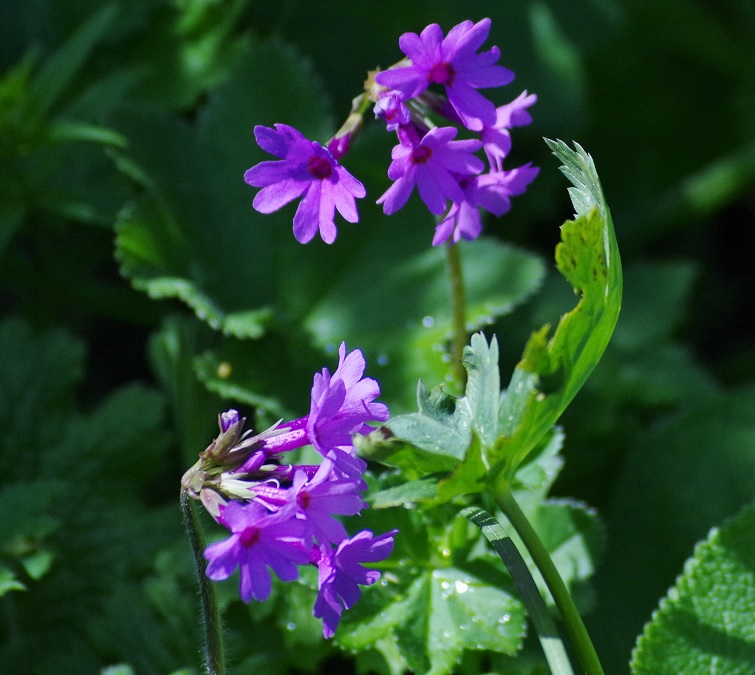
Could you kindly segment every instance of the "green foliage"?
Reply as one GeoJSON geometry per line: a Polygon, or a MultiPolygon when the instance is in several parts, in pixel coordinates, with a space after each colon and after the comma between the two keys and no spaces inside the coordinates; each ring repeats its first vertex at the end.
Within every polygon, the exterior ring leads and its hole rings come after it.
{"type": "Polygon", "coordinates": [[[633,655],[632,672],[637,674],[708,673],[715,670],[736,675],[750,673],[755,665],[755,637],[752,620],[752,608],[755,603],[755,575],[752,564],[755,554],[755,505],[751,505],[739,515],[711,531],[707,539],[696,546],[694,555],[685,564],[684,571],[654,614],[639,640],[633,655]]]}
{"type": "MultiPolygon", "coordinates": [[[[370,506],[358,523],[380,531],[400,526],[395,558],[385,562],[383,577],[343,619],[335,647],[323,641],[311,613],[315,579],[276,587],[271,603],[243,607],[235,579],[221,585],[233,673],[331,671],[352,658],[358,672],[429,671],[543,673],[548,671],[508,576],[479,533],[455,514],[479,497],[493,472],[508,482],[583,609],[596,605],[590,626],[607,673],[627,673],[631,646],[697,541],[752,500],[753,374],[751,267],[754,159],[753,91],[755,15],[747,2],[728,0],[708,6],[680,1],[480,3],[475,17],[455,3],[365,4],[356,14],[341,3],[255,3],[244,0],[3,1],[0,10],[0,511],[0,672],[199,673],[194,583],[175,505],[178,477],[214,434],[217,413],[235,404],[259,427],[306,413],[313,371],[332,364],[339,342],[363,349],[394,416],[389,426],[361,445],[390,468],[371,477],[370,506]],[[360,224],[340,223],[337,244],[299,246],[291,235],[292,207],[264,218],[254,211],[242,172],[265,157],[252,139],[255,124],[289,123],[322,142],[336,129],[369,68],[397,60],[397,36],[436,21],[444,28],[482,15],[493,18],[492,38],[518,79],[494,101],[505,104],[525,88],[538,94],[533,126],[516,129],[511,166],[530,161],[542,168],[538,179],[503,219],[485,223],[485,237],[461,248],[467,283],[469,328],[497,334],[497,341],[477,335],[465,355],[470,385],[459,400],[430,385],[447,381],[449,321],[442,251],[429,249],[433,226],[415,199],[389,219],[373,203],[387,185],[390,135],[369,123],[345,163],[371,190],[359,204],[360,224]],[[547,263],[563,213],[562,183],[539,136],[583,139],[600,166],[625,261],[623,309],[614,336],[596,368],[618,310],[619,269],[608,211],[587,154],[554,145],[572,179],[576,217],[563,226],[557,270],[547,263]],[[495,597],[511,610],[502,629],[486,599],[495,597]],[[609,546],[601,565],[604,529],[584,500],[605,514],[609,546]],[[501,397],[497,360],[511,376],[501,397]]],[[[748,572],[734,552],[746,545],[751,509],[700,545],[672,600],[665,599],[637,653],[651,672],[678,672],[699,656],[710,668],[719,647],[749,673],[749,636],[713,622],[712,611],[737,613],[748,572]]]]}

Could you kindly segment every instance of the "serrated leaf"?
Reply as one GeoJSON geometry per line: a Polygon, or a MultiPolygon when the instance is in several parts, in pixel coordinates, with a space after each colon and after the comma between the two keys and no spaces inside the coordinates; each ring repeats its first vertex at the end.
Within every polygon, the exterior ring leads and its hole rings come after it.
{"type": "Polygon", "coordinates": [[[480,332],[471,336],[471,345],[464,348],[462,360],[468,374],[465,396],[472,415],[472,424],[485,450],[493,446],[498,436],[498,413],[500,402],[500,382],[498,366],[498,346],[496,338],[492,337],[490,345],[480,332]]]}
{"type": "MultiPolygon", "coordinates": [[[[456,399],[446,394],[439,388],[428,391],[420,381],[417,396],[420,410],[416,413],[412,413],[391,418],[385,426],[402,441],[410,444],[423,452],[430,461],[435,457],[437,464],[435,471],[447,470],[463,459],[471,438],[471,415],[464,399],[456,399]]],[[[406,468],[421,472],[422,468],[418,465],[413,468],[410,463],[406,468]]],[[[393,446],[397,454],[404,447],[397,444],[393,446]]],[[[392,455],[386,455],[382,461],[392,462],[392,455]]]]}
{"type": "Polygon", "coordinates": [[[502,402],[500,412],[501,428],[513,431],[510,437],[501,439],[493,454],[510,475],[555,422],[582,386],[600,359],[609,341],[618,317],[621,304],[622,282],[621,265],[612,222],[592,160],[579,145],[576,153],[562,143],[548,142],[556,155],[565,162],[564,172],[576,186],[571,193],[578,216],[561,227],[561,242],[555,251],[558,268],[580,296],[576,309],[562,316],[552,338],[546,325],[534,333],[526,345],[523,357],[515,370],[502,402]]]}
{"type": "MultiPolygon", "coordinates": [[[[338,634],[338,642],[348,649],[364,649],[382,639],[388,639],[395,643],[401,655],[411,669],[417,672],[441,674],[452,672],[466,650],[487,650],[513,655],[520,647],[524,633],[524,612],[520,601],[500,589],[486,583],[467,572],[450,567],[441,569],[427,570],[407,580],[409,584],[398,593],[389,587],[383,592],[392,594],[392,601],[383,604],[378,614],[348,624],[349,631],[338,634]]],[[[383,590],[376,587],[371,595],[376,596],[383,590]]]]}
{"type": "Polygon", "coordinates": [[[597,591],[602,599],[596,610],[593,632],[605,645],[604,654],[616,668],[627,661],[631,648],[658,599],[670,587],[693,546],[714,526],[737,512],[752,499],[755,468],[755,387],[751,386],[700,401],[667,418],[636,437],[616,483],[607,518],[611,541],[598,581],[597,591]],[[635,576],[627,578],[626,569],[635,570],[635,576]],[[664,555],[648,555],[647,551],[662,551],[664,555]]]}
{"type": "MultiPolygon", "coordinates": [[[[392,395],[408,406],[406,383],[419,380],[442,381],[446,375],[445,346],[452,332],[446,260],[442,247],[428,248],[429,233],[407,225],[424,216],[410,212],[399,214],[385,222],[376,217],[365,216],[365,239],[349,264],[336,279],[328,293],[312,307],[305,324],[319,345],[336,342],[345,336],[390,365],[381,381],[392,395]],[[368,314],[352,301],[356,296],[372,308],[368,314]]],[[[539,288],[546,270],[540,258],[509,245],[482,237],[474,242],[466,242],[460,251],[464,268],[467,308],[466,319],[468,330],[476,330],[489,325],[497,318],[508,314],[539,288]]]]}
{"type": "Polygon", "coordinates": [[[752,562],[755,558],[755,504],[751,504],[739,515],[711,531],[707,539],[696,546],[693,557],[686,562],[683,573],[663,600],[639,639],[632,657],[632,672],[636,675],[662,675],[682,672],[691,675],[719,672],[729,675],[748,675],[755,670],[755,630],[753,622],[753,608],[755,604],[755,573],[752,562]]]}
{"type": "MultiPolygon", "coordinates": [[[[121,212],[117,225],[116,256],[123,272],[136,287],[156,298],[175,297],[188,304],[200,318],[214,328],[240,338],[257,338],[269,328],[278,278],[288,274],[278,260],[289,258],[300,244],[293,239],[289,211],[264,216],[251,209],[253,192],[243,181],[244,171],[265,156],[254,142],[254,124],[270,124],[284,120],[311,137],[319,138],[328,134],[326,99],[306,60],[285,44],[270,42],[251,47],[223,85],[214,91],[193,126],[146,108],[120,112],[113,125],[129,139],[129,150],[121,164],[130,175],[143,181],[149,193],[121,212]]],[[[304,269],[311,269],[312,261],[304,263],[304,269]]]]}

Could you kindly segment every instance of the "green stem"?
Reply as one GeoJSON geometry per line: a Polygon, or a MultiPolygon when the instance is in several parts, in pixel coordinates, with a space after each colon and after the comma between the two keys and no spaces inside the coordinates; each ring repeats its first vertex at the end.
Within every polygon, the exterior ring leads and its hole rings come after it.
{"type": "Polygon", "coordinates": [[[214,585],[205,573],[205,561],[203,555],[205,543],[201,527],[194,503],[186,490],[181,489],[180,501],[183,518],[192,549],[199,590],[204,638],[205,671],[207,675],[225,675],[225,666],[221,618],[215,594],[214,585]]]}
{"type": "Polygon", "coordinates": [[[581,617],[547,550],[515,500],[508,486],[495,490],[494,499],[520,537],[542,575],[559,611],[585,675],[603,675],[604,672],[581,617]]]}
{"type": "Polygon", "coordinates": [[[461,258],[458,245],[450,243],[446,246],[447,256],[447,266],[451,288],[451,299],[453,335],[451,349],[451,372],[455,381],[463,392],[466,382],[466,371],[462,362],[463,350],[467,343],[466,314],[465,297],[461,258]]]}

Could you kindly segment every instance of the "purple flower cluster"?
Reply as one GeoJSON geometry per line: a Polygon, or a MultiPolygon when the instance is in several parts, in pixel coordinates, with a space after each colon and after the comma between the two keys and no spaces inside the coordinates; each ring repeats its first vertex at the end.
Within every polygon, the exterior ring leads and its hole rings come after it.
{"type": "MultiPolygon", "coordinates": [[[[530,164],[504,171],[503,162],[511,150],[510,128],[531,123],[527,110],[537,99],[526,91],[512,102],[498,108],[478,90],[508,85],[515,77],[511,71],[497,63],[501,54],[497,47],[478,52],[490,33],[490,18],[477,22],[465,21],[451,29],[446,37],[436,23],[425,28],[421,34],[404,33],[398,43],[406,58],[391,68],[374,75],[375,84],[368,93],[377,117],[384,120],[389,131],[396,131],[399,143],[393,150],[388,175],[394,183],[377,201],[388,216],[404,207],[415,187],[429,211],[439,219],[432,245],[478,237],[482,226],[480,208],[500,217],[510,209],[510,197],[522,194],[540,170],[530,164]],[[457,140],[457,126],[436,126],[429,120],[440,117],[480,136],[457,140]],[[487,173],[484,161],[473,154],[482,149],[487,159],[487,173]]],[[[361,117],[352,112],[347,122],[326,147],[307,140],[293,128],[278,124],[275,130],[261,126],[254,130],[259,145],[282,161],[261,163],[245,173],[246,182],[262,189],[253,202],[259,212],[268,213],[304,194],[294,220],[295,237],[304,244],[312,239],[318,228],[325,243],[332,243],[337,233],[333,220],[335,209],[350,223],[358,220],[354,198],[366,195],[365,188],[338,163],[361,126],[361,117]]]]}
{"type": "Polygon", "coordinates": [[[238,567],[240,574],[240,594],[243,601],[263,601],[271,594],[271,569],[283,582],[298,579],[300,565],[315,565],[318,569],[318,591],[313,614],[323,620],[323,636],[330,638],[338,625],[343,608],[350,609],[360,596],[359,585],[370,585],[380,577],[380,572],[363,568],[361,563],[379,562],[390,555],[396,530],[377,536],[366,529],[350,538],[343,524],[335,516],[356,516],[366,505],[360,493],[367,488],[362,476],[367,464],[356,456],[351,435],[369,433],[368,421],[387,421],[388,407],[374,400],[381,394],[376,380],[363,377],[366,362],[358,349],[347,354],[343,343],[339,351],[339,366],[332,376],[326,368],[314,376],[309,415],[283,425],[279,424],[255,437],[243,432],[244,421],[234,409],[220,415],[220,433],[181,482],[191,495],[200,499],[214,518],[231,532],[228,538],[208,546],[204,554],[208,562],[206,575],[215,582],[229,578],[238,567]],[[322,457],[320,465],[292,465],[284,462],[284,453],[310,444],[322,457]]]}
{"type": "Polygon", "coordinates": [[[435,246],[449,240],[455,243],[461,239],[474,240],[482,230],[480,207],[499,217],[510,209],[510,196],[522,194],[539,171],[530,164],[508,171],[503,170],[502,164],[511,149],[509,129],[532,121],[525,109],[535,102],[536,96],[524,93],[512,103],[497,108],[477,90],[501,86],[511,83],[515,74],[497,63],[500,53],[497,47],[477,53],[489,35],[491,20],[484,19],[475,24],[468,20],[456,26],[444,37],[440,26],[433,24],[424,29],[421,34],[405,33],[398,43],[410,63],[378,73],[374,81],[384,89],[381,95],[410,108],[409,122],[394,125],[399,141],[393,152],[388,175],[395,182],[379,200],[386,214],[391,215],[405,204],[416,184],[420,197],[432,213],[441,216],[433,241],[435,246]],[[427,113],[433,113],[480,134],[480,139],[455,140],[458,130],[454,125],[427,129],[427,113]],[[484,148],[488,163],[488,172],[484,174],[485,164],[472,153],[484,148]],[[432,85],[442,85],[445,97],[429,90],[432,85]]]}

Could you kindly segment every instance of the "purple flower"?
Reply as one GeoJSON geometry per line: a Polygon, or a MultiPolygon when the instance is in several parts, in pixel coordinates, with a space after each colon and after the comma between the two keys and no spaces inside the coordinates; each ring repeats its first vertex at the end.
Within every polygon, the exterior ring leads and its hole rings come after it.
{"type": "Polygon", "coordinates": [[[342,343],[339,348],[339,365],[332,377],[326,368],[320,373],[315,374],[311,394],[311,404],[307,427],[307,435],[310,442],[317,451],[327,457],[330,450],[337,449],[350,455],[353,450],[351,435],[356,433],[367,434],[373,429],[365,422],[372,421],[386,421],[389,415],[387,406],[373,401],[381,394],[379,384],[373,378],[364,378],[365,360],[361,350],[357,349],[346,355],[346,344],[342,343]]]}
{"type": "Polygon", "coordinates": [[[381,94],[373,109],[376,118],[385,120],[387,131],[395,131],[401,124],[408,124],[411,120],[411,114],[409,110],[402,101],[398,92],[390,91],[381,94]]]}
{"type": "Polygon", "coordinates": [[[492,20],[486,18],[475,24],[467,20],[451,29],[445,39],[439,25],[432,24],[424,29],[421,34],[406,33],[401,36],[399,45],[404,54],[412,61],[410,66],[386,70],[376,75],[376,82],[382,86],[397,90],[408,100],[419,95],[432,83],[444,84],[448,99],[467,128],[478,131],[486,124],[491,125],[495,123],[495,106],[475,89],[506,85],[514,79],[514,74],[503,66],[494,65],[501,55],[497,46],[483,53],[476,53],[488,36],[492,20]]]}
{"type": "Polygon", "coordinates": [[[456,176],[479,174],[484,168],[483,161],[471,154],[482,146],[479,140],[466,140],[454,141],[458,131],[452,127],[433,128],[421,140],[418,145],[410,146],[400,144],[394,147],[392,153],[392,161],[387,175],[396,182],[376,201],[383,204],[384,213],[390,215],[403,207],[411,194],[416,183],[420,196],[432,213],[441,214],[446,210],[446,200],[461,201],[465,198],[456,176]]]}
{"type": "Polygon", "coordinates": [[[210,579],[217,581],[229,578],[237,566],[240,571],[240,596],[245,603],[252,598],[262,602],[269,596],[271,589],[271,580],[268,567],[272,568],[282,581],[292,581],[299,577],[297,565],[310,561],[304,545],[305,523],[295,518],[294,508],[281,509],[276,513],[270,513],[266,508],[255,502],[244,504],[232,500],[221,510],[219,521],[233,533],[225,540],[209,545],[203,553],[208,562],[206,574],[210,579]]]}
{"type": "Polygon", "coordinates": [[[447,215],[437,226],[432,244],[436,246],[451,238],[454,244],[461,239],[471,240],[478,237],[482,228],[479,206],[499,217],[510,209],[510,197],[522,194],[538,173],[540,169],[529,164],[511,170],[470,177],[462,181],[465,198],[453,204],[447,215]]]}
{"type": "Polygon", "coordinates": [[[249,185],[264,188],[255,196],[253,207],[262,214],[274,212],[293,200],[303,196],[294,218],[294,233],[297,240],[304,244],[312,240],[318,230],[323,240],[329,244],[334,241],[337,233],[333,218],[336,210],[349,222],[355,223],[359,219],[354,197],[365,197],[366,191],[362,184],[343,168],[328,149],[316,142],[307,140],[299,131],[285,124],[276,124],[274,129],[262,126],[255,127],[255,135],[257,142],[262,149],[282,159],[263,162],[246,171],[244,178],[249,185]]]}
{"type": "Polygon", "coordinates": [[[318,586],[319,590],[314,607],[314,616],[323,620],[323,634],[326,639],[332,637],[339,623],[343,609],[350,609],[362,595],[358,585],[371,585],[380,578],[380,572],[363,568],[359,563],[364,562],[377,562],[386,559],[392,552],[396,529],[375,538],[372,532],[364,530],[350,539],[342,541],[334,553],[330,545],[322,545],[319,549],[319,559],[314,560],[318,567],[318,586]]]}
{"type": "Polygon", "coordinates": [[[353,516],[367,506],[358,493],[360,485],[354,481],[337,478],[329,480],[332,475],[333,464],[329,459],[325,459],[316,475],[309,481],[304,471],[296,471],[291,490],[291,500],[296,505],[298,515],[304,518],[309,530],[319,543],[337,543],[347,538],[347,532],[342,523],[334,518],[333,515],[353,516]]]}
{"type": "Polygon", "coordinates": [[[493,125],[483,127],[481,135],[485,151],[492,171],[502,171],[502,165],[503,161],[511,149],[511,140],[509,129],[515,126],[524,126],[530,124],[532,120],[531,116],[526,109],[536,102],[538,97],[534,94],[530,94],[525,90],[520,96],[511,103],[498,107],[496,111],[496,119],[493,125]]]}

